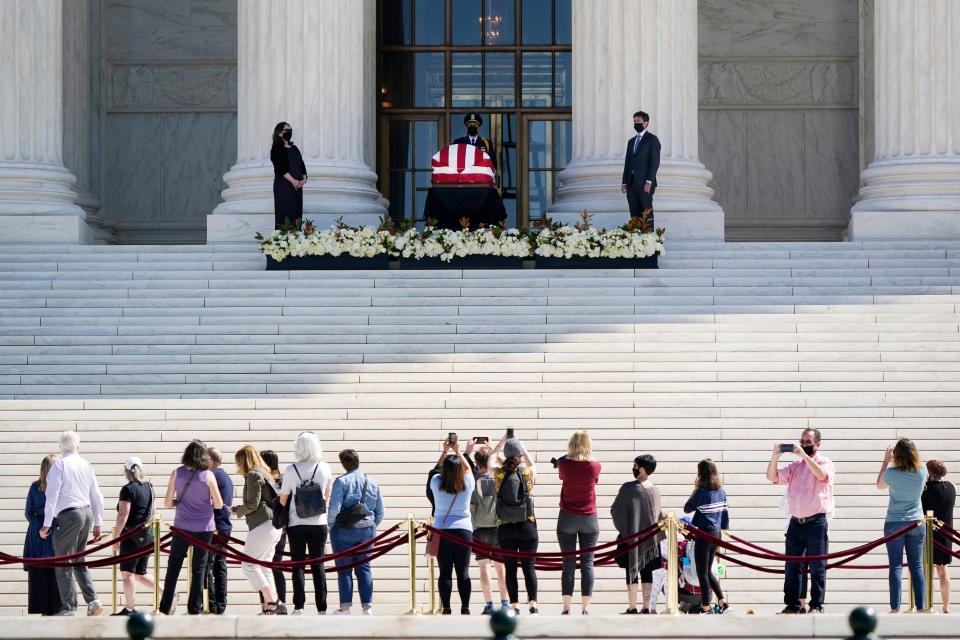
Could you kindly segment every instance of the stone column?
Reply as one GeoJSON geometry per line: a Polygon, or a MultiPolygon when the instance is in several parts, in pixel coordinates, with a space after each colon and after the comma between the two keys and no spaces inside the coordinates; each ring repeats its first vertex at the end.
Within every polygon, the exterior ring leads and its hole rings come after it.
{"type": "Polygon", "coordinates": [[[3,117],[0,127],[0,242],[49,242],[80,243],[90,240],[90,232],[85,222],[83,209],[76,205],[75,178],[63,165],[63,0],[3,0],[0,4],[0,111],[3,117]]]}
{"type": "Polygon", "coordinates": [[[877,0],[873,5],[873,60],[867,60],[867,70],[873,74],[872,95],[865,98],[872,103],[874,117],[872,162],[861,174],[862,184],[857,203],[853,206],[848,234],[851,239],[878,238],[960,238],[960,80],[960,47],[956,43],[960,35],[960,3],[955,0],[877,0]]]}
{"type": "Polygon", "coordinates": [[[668,237],[723,239],[723,209],[712,200],[713,190],[706,185],[713,176],[699,160],[698,137],[698,33],[696,0],[604,0],[602,12],[597,10],[595,0],[573,0],[573,160],[560,175],[561,185],[550,215],[562,221],[574,221],[585,208],[594,214],[594,225],[611,227],[623,224],[629,218],[629,206],[620,189],[627,140],[634,135],[631,115],[640,109],[651,114],[650,131],[658,136],[663,146],[654,205],[657,226],[666,226],[668,237]]]}
{"type": "Polygon", "coordinates": [[[208,241],[249,241],[255,232],[273,230],[273,171],[269,158],[272,130],[278,121],[288,121],[294,129],[294,140],[303,154],[309,178],[304,194],[304,216],[324,228],[341,216],[350,224],[373,224],[387,211],[376,187],[377,176],[371,167],[375,157],[376,41],[375,0],[287,0],[281,3],[264,0],[240,0],[238,22],[238,161],[223,178],[229,187],[223,191],[223,201],[208,218],[208,241]]]}

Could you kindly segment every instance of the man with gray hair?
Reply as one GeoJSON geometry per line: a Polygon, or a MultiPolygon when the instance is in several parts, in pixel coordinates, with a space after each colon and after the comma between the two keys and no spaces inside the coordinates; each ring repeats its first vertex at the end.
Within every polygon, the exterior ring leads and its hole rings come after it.
{"type": "MultiPolygon", "coordinates": [[[[80,440],[78,433],[67,431],[60,434],[59,445],[62,456],[51,468],[47,477],[46,501],[43,526],[40,531],[41,538],[47,538],[56,518],[56,534],[53,541],[54,551],[57,556],[72,554],[85,550],[91,531],[94,539],[100,538],[104,505],[93,467],[78,454],[80,440]]],[[[56,615],[71,616],[76,614],[77,603],[75,579],[79,583],[87,608],[87,616],[98,616],[103,612],[87,567],[82,565],[57,569],[56,575],[62,606],[61,611],[56,615]]]]}

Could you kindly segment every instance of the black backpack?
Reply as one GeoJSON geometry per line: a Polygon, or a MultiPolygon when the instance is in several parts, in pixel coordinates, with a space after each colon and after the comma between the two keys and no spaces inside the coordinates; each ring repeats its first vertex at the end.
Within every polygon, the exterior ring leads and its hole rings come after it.
{"type": "Polygon", "coordinates": [[[532,514],[532,507],[526,483],[519,468],[512,473],[507,475],[503,480],[497,495],[497,504],[496,508],[497,518],[501,524],[525,522],[532,514]]]}
{"type": "Polygon", "coordinates": [[[318,462],[310,476],[306,481],[301,477],[296,465],[292,465],[294,470],[301,481],[294,495],[294,502],[297,516],[302,519],[308,518],[326,513],[326,502],[324,494],[324,487],[313,480],[319,466],[318,462]]]}

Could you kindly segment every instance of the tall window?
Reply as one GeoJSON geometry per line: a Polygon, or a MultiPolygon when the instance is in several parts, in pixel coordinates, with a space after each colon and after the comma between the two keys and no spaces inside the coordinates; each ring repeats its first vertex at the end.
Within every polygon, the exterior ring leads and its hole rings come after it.
{"type": "Polygon", "coordinates": [[[484,121],[481,134],[492,140],[497,153],[498,181],[511,225],[523,225],[544,214],[555,193],[555,174],[569,162],[571,147],[571,0],[379,0],[379,55],[378,59],[379,121],[378,165],[382,191],[390,200],[390,214],[396,218],[419,219],[430,183],[430,158],[437,150],[465,133],[463,118],[469,112],[479,113],[484,121]]]}

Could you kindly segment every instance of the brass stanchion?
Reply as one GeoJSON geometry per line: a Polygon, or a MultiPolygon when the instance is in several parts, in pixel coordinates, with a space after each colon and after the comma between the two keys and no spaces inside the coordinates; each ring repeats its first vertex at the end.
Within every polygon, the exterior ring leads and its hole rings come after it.
{"type": "MultiPolygon", "coordinates": [[[[117,613],[118,609],[118,590],[117,585],[118,569],[118,565],[115,563],[111,565],[112,573],[112,613],[117,613]]],[[[111,547],[112,551],[112,556],[116,559],[118,552],[116,544],[111,547]]],[[[112,530],[112,538],[116,540],[117,534],[117,530],[114,526],[112,530]]]]}
{"type": "Polygon", "coordinates": [[[675,615],[679,614],[679,569],[678,546],[678,523],[675,514],[671,512],[667,515],[666,523],[667,533],[668,555],[667,578],[668,582],[667,605],[667,613],[675,615]]]}
{"type": "Polygon", "coordinates": [[[933,612],[933,596],[934,590],[933,586],[934,576],[934,538],[933,540],[935,519],[933,511],[927,511],[924,523],[925,529],[925,535],[923,551],[923,571],[925,579],[924,604],[923,612],[933,612]]]}
{"type": "Polygon", "coordinates": [[[156,516],[152,524],[154,537],[154,566],[153,570],[154,576],[153,601],[153,609],[154,613],[159,612],[160,596],[160,561],[161,545],[160,541],[161,535],[161,520],[160,516],[156,516]]]}
{"type": "Polygon", "coordinates": [[[419,613],[417,609],[416,578],[416,563],[417,559],[416,536],[416,527],[413,513],[408,513],[407,520],[408,551],[409,573],[409,606],[408,615],[416,615],[419,613]]]}

